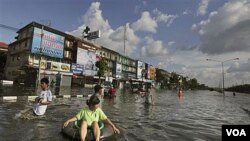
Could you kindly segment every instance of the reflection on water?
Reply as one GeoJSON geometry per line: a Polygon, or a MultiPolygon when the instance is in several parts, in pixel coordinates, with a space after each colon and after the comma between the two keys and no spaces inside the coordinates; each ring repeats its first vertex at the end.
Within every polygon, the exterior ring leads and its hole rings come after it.
{"type": "MultiPolygon", "coordinates": [[[[122,130],[122,134],[117,135],[110,139],[105,139],[108,141],[164,141],[179,141],[210,140],[217,141],[221,140],[221,124],[249,124],[250,120],[248,111],[250,95],[242,94],[238,94],[234,97],[231,93],[226,93],[225,97],[216,92],[204,91],[184,91],[183,96],[180,100],[176,91],[168,91],[156,93],[155,98],[156,106],[143,105],[144,100],[139,96],[120,91],[118,90],[116,99],[105,99],[103,105],[103,109],[115,124],[122,130]]],[[[21,118],[21,112],[26,112],[32,107],[32,102],[24,99],[17,102],[9,102],[1,103],[0,108],[0,116],[1,120],[0,125],[1,141],[21,140],[25,141],[40,140],[66,141],[70,140],[60,134],[61,125],[66,119],[73,116],[79,111],[81,107],[86,106],[86,97],[81,98],[72,98],[64,99],[58,98],[53,100],[53,104],[49,106],[45,116],[32,118],[28,115],[29,118],[21,118]]],[[[77,88],[73,88],[69,90],[60,90],[60,94],[79,94],[92,93],[91,89],[89,90],[77,88]]],[[[25,92],[18,95],[27,95],[25,92]]],[[[16,94],[15,90],[15,89],[11,91],[16,94]]]]}

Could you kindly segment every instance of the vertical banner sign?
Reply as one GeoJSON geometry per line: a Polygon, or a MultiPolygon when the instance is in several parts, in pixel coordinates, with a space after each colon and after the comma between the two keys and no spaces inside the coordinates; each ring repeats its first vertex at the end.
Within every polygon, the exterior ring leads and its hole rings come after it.
{"type": "Polygon", "coordinates": [[[44,30],[43,31],[39,28],[34,27],[33,39],[32,43],[31,52],[35,54],[39,54],[52,57],[59,58],[63,58],[64,44],[64,37],[44,30]],[[41,38],[41,34],[43,33],[43,38],[41,38]],[[42,46],[40,46],[41,41],[42,39],[42,46]]]}
{"type": "Polygon", "coordinates": [[[148,79],[154,80],[156,75],[156,71],[155,67],[151,66],[149,66],[148,73],[148,79]]]}
{"type": "Polygon", "coordinates": [[[138,61],[137,66],[137,77],[138,79],[142,79],[142,71],[145,70],[145,63],[144,63],[140,61],[138,61]]]}
{"type": "Polygon", "coordinates": [[[116,63],[116,78],[121,78],[122,70],[122,65],[118,63],[116,63]]]}
{"type": "Polygon", "coordinates": [[[77,64],[79,64],[84,66],[83,71],[83,75],[89,76],[93,76],[96,75],[96,69],[95,65],[96,61],[96,56],[95,52],[94,52],[87,50],[79,48],[78,47],[77,54],[77,64]]]}

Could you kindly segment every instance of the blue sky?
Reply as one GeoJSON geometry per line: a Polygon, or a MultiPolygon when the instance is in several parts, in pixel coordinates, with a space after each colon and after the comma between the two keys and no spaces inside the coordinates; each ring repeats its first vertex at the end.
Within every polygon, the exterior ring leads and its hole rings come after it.
{"type": "MultiPolygon", "coordinates": [[[[250,0],[153,0],[101,0],[99,1],[89,0],[0,0],[0,24],[8,25],[13,27],[20,28],[33,21],[48,25],[56,29],[72,34],[76,36],[80,36],[83,29],[88,25],[92,31],[97,30],[101,30],[102,34],[101,38],[97,39],[96,43],[117,51],[123,54],[123,40],[124,26],[126,26],[126,55],[136,59],[141,59],[144,61],[169,71],[174,71],[182,74],[186,76],[197,78],[200,83],[204,83],[210,86],[218,86],[221,81],[221,64],[217,62],[206,61],[207,57],[222,61],[239,57],[239,61],[231,61],[225,62],[226,78],[226,86],[238,84],[249,83],[250,61],[249,62],[250,42],[250,15],[250,0]]],[[[15,32],[0,28],[0,41],[9,43],[14,41],[15,32]]]]}

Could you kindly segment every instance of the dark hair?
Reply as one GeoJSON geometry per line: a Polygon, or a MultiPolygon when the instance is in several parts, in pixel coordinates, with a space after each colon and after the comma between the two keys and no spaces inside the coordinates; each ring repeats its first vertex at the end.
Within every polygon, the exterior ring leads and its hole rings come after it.
{"type": "Polygon", "coordinates": [[[100,100],[95,94],[91,96],[89,100],[86,101],[86,103],[88,106],[92,106],[96,105],[100,103],[100,100]]]}
{"type": "Polygon", "coordinates": [[[95,93],[96,93],[101,89],[103,88],[99,85],[96,85],[94,88],[95,93]]]}
{"type": "Polygon", "coordinates": [[[44,77],[45,78],[42,78],[40,82],[43,83],[49,84],[49,82],[48,78],[44,77]]]}

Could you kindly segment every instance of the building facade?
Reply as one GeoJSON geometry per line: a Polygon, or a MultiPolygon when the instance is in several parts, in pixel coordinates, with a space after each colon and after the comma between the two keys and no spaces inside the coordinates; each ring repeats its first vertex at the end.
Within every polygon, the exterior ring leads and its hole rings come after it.
{"type": "Polygon", "coordinates": [[[2,42],[0,42],[0,80],[6,79],[6,78],[4,74],[4,70],[6,63],[8,49],[8,45],[6,43],[2,42]]]}
{"type": "Polygon", "coordinates": [[[73,72],[71,68],[71,64],[82,64],[85,62],[81,62],[81,55],[76,55],[82,52],[88,50],[95,48],[93,44],[65,33],[38,23],[33,22],[17,31],[18,35],[15,42],[11,43],[7,56],[7,63],[5,71],[5,74],[8,80],[13,80],[19,83],[24,83],[28,85],[37,85],[38,81],[43,77],[48,77],[53,84],[60,86],[71,86],[73,72]],[[82,49],[82,51],[80,52],[78,51],[82,49]]]}
{"type": "Polygon", "coordinates": [[[12,80],[18,83],[24,83],[24,84],[37,86],[41,77],[48,77],[52,85],[61,86],[71,86],[72,84],[83,85],[95,83],[95,79],[100,79],[96,76],[97,70],[95,64],[100,58],[104,58],[107,60],[108,70],[103,78],[103,81],[109,81],[114,82],[118,85],[126,81],[146,79],[150,77],[142,77],[142,71],[149,71],[145,70],[152,67],[146,67],[145,63],[120,54],[120,53],[104,47],[102,47],[84,39],[78,38],[47,26],[32,21],[31,23],[20,29],[17,33],[16,41],[10,44],[7,54],[7,58],[5,70],[5,75],[8,80],[12,80]]]}

